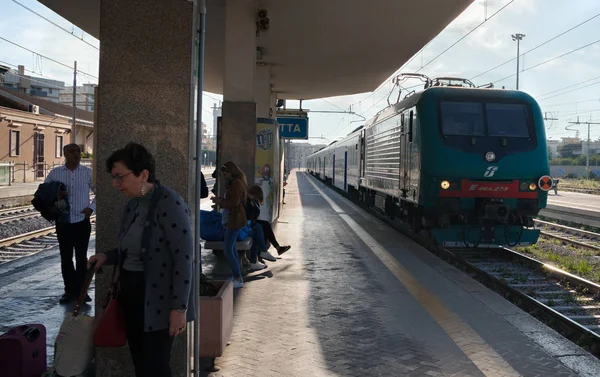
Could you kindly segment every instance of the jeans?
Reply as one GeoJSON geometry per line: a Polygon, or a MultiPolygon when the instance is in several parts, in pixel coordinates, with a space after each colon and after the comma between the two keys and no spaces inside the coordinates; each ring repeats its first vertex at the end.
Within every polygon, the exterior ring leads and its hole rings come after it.
{"type": "Polygon", "coordinates": [[[253,238],[250,261],[252,263],[258,263],[258,256],[261,251],[266,251],[266,246],[264,236],[263,229],[261,225],[257,223],[252,225],[251,230],[250,236],[253,238]]]}
{"type": "Polygon", "coordinates": [[[280,246],[275,237],[271,224],[267,221],[261,220],[257,220],[257,223],[261,225],[262,227],[265,240],[268,240],[275,248],[279,248],[280,246]]]}
{"type": "Polygon", "coordinates": [[[226,228],[225,231],[224,240],[225,248],[224,253],[230,266],[233,276],[236,279],[241,278],[241,269],[239,263],[239,258],[238,253],[236,247],[236,240],[240,229],[234,229],[226,228]]]}

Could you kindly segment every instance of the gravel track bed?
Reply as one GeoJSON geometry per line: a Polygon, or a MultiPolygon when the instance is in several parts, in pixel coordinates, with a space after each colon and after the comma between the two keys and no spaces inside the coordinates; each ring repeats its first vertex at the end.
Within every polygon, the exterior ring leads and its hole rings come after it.
{"type": "Polygon", "coordinates": [[[33,218],[16,221],[3,224],[0,224],[0,239],[16,236],[21,234],[38,230],[44,228],[52,226],[50,222],[41,217],[37,218],[33,218]]]}

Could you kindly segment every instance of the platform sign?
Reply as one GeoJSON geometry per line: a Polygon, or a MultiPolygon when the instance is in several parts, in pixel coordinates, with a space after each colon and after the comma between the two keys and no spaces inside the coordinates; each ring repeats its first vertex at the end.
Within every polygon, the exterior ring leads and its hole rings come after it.
{"type": "Polygon", "coordinates": [[[308,139],[308,117],[305,115],[281,115],[277,114],[277,121],[279,124],[280,138],[295,139],[308,139]]]}

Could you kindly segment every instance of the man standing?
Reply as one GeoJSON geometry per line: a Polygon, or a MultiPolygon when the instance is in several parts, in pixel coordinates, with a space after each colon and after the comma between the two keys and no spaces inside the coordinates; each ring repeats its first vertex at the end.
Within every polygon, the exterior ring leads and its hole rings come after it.
{"type": "MultiPolygon", "coordinates": [[[[53,169],[46,178],[45,182],[59,181],[65,185],[67,191],[60,194],[67,197],[70,207],[70,215],[63,220],[56,221],[56,230],[60,249],[61,269],[65,288],[65,292],[59,300],[60,304],[77,299],[85,279],[87,268],[87,251],[91,230],[90,217],[96,207],[96,201],[95,197],[90,203],[90,189],[96,194],[95,188],[92,184],[92,169],[80,165],[81,155],[81,148],[76,144],[67,144],[63,149],[65,160],[65,165],[53,169]],[[75,250],[75,269],[73,265],[73,250],[75,250]]],[[[86,302],[90,302],[91,298],[86,294],[86,302]]]]}

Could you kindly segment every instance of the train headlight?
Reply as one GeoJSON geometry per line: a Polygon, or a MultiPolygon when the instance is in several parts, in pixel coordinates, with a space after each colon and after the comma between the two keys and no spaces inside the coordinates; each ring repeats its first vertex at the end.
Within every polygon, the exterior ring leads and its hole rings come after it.
{"type": "Polygon", "coordinates": [[[535,183],[531,183],[530,185],[529,183],[529,190],[531,191],[535,191],[537,189],[537,185],[535,183]]]}
{"type": "Polygon", "coordinates": [[[491,162],[495,161],[496,155],[495,157],[495,153],[490,151],[491,152],[487,152],[485,156],[486,161],[491,162]]]}
{"type": "Polygon", "coordinates": [[[446,190],[450,188],[450,182],[446,180],[442,181],[440,185],[443,190],[446,190]]]}

